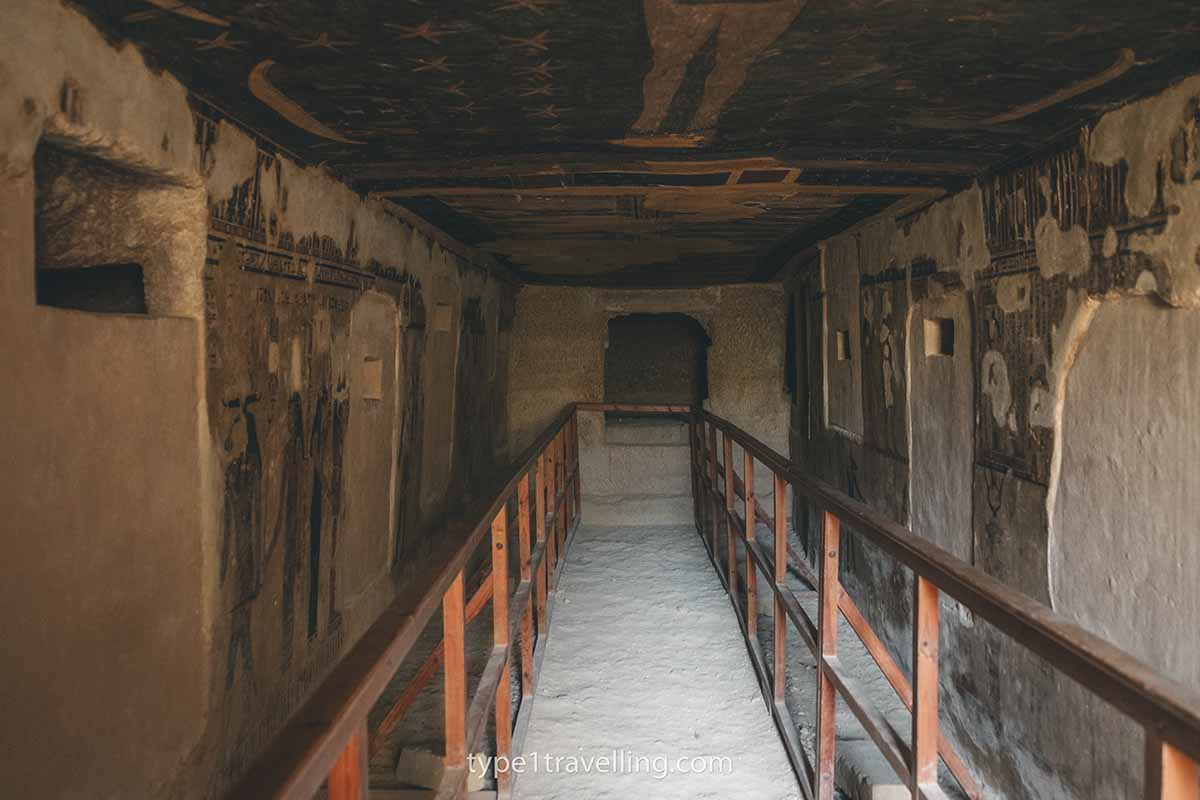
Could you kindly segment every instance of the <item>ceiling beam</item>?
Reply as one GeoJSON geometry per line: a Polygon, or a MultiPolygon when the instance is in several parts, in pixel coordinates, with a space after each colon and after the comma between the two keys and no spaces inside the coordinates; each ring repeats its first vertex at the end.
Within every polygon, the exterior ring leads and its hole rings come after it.
{"type": "Polygon", "coordinates": [[[478,158],[448,158],[440,162],[422,161],[388,161],[332,163],[329,167],[348,177],[377,180],[396,179],[493,177],[519,175],[558,175],[591,172],[624,172],[680,175],[751,170],[835,170],[967,177],[975,175],[984,165],[973,162],[942,162],[898,158],[860,159],[828,158],[795,158],[768,156],[716,159],[689,158],[679,159],[632,158],[621,154],[535,154],[506,157],[478,158]]]}
{"type": "Polygon", "coordinates": [[[800,195],[830,195],[837,196],[882,195],[902,196],[917,195],[935,197],[945,193],[942,187],[822,184],[757,183],[709,186],[557,186],[534,188],[463,186],[455,187],[435,186],[413,187],[374,192],[379,197],[404,197],[427,196],[438,197],[525,196],[608,197],[664,194],[755,197],[766,195],[776,195],[782,198],[800,195]]]}

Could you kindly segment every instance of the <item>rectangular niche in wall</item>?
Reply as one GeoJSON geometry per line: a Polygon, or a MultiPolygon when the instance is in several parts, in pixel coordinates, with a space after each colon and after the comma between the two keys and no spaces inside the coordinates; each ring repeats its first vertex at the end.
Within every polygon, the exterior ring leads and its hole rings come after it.
{"type": "Polygon", "coordinates": [[[941,356],[948,357],[954,355],[955,347],[955,328],[953,319],[936,317],[924,320],[924,335],[925,353],[927,357],[941,356]]]}
{"type": "Polygon", "coordinates": [[[707,395],[707,351],[709,339],[700,323],[686,314],[674,313],[632,314],[616,317],[609,321],[607,346],[605,356],[605,402],[684,405],[701,404],[707,395]]]}
{"type": "Polygon", "coordinates": [[[36,300],[39,305],[73,309],[97,313],[122,314],[147,314],[143,268],[137,264],[127,263],[65,268],[38,268],[36,275],[36,300]]]}
{"type": "Polygon", "coordinates": [[[850,334],[848,330],[838,330],[836,333],[835,343],[836,347],[836,358],[838,362],[851,360],[851,347],[850,334]]]}
{"type": "MultiPolygon", "coordinates": [[[[34,158],[35,196],[35,298],[38,305],[103,314],[163,316],[177,302],[184,307],[192,264],[185,264],[187,248],[178,247],[186,238],[174,213],[180,208],[179,197],[191,197],[193,190],[177,187],[161,178],[139,172],[47,142],[40,143],[34,158]],[[188,279],[179,277],[187,269],[188,279]]],[[[199,228],[190,232],[202,237],[199,228]]]]}
{"type": "Polygon", "coordinates": [[[363,396],[364,400],[379,401],[383,400],[383,363],[381,359],[369,356],[364,359],[362,374],[363,396]]]}

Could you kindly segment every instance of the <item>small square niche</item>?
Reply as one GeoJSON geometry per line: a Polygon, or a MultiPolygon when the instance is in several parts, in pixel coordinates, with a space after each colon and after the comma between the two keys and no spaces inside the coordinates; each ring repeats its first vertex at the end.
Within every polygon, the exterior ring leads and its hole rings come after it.
{"type": "Polygon", "coordinates": [[[924,333],[925,353],[927,357],[950,357],[954,356],[955,340],[955,332],[954,319],[937,317],[924,320],[924,333]]]}
{"type": "Polygon", "coordinates": [[[362,372],[363,399],[373,401],[381,401],[383,397],[383,364],[381,359],[373,357],[368,357],[364,360],[362,372]]]}
{"type": "Polygon", "coordinates": [[[837,330],[835,336],[836,359],[838,362],[851,360],[851,351],[850,334],[849,330],[837,330]]]}

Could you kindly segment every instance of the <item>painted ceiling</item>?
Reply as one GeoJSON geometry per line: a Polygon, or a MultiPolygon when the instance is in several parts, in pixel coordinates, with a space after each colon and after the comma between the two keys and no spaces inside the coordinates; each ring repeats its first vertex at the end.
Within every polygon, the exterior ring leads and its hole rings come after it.
{"type": "Polygon", "coordinates": [[[915,207],[1121,103],[1200,68],[1200,5],[1193,0],[1040,0],[370,0],[86,0],[80,4],[115,36],[138,44],[153,63],[178,75],[196,95],[307,163],[323,163],[362,191],[380,195],[510,266],[525,280],[603,285],[693,285],[769,279],[787,259],[825,237],[893,204],[915,207]]]}

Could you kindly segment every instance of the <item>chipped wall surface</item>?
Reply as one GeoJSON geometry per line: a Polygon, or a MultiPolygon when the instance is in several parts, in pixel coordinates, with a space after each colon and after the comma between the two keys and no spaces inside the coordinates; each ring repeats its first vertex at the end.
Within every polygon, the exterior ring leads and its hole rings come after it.
{"type": "MultiPolygon", "coordinates": [[[[1197,614],[1192,576],[1199,565],[1186,516],[1195,488],[1182,469],[1195,460],[1196,421],[1184,404],[1197,393],[1190,380],[1200,225],[1200,79],[1190,79],[1155,97],[1124,107],[1023,165],[992,174],[969,189],[907,216],[877,218],[823,244],[820,265],[801,268],[787,278],[796,310],[797,387],[810,387],[792,408],[791,453],[808,469],[960,557],[1196,687],[1200,657],[1183,631],[1197,614]],[[954,359],[927,358],[923,317],[952,316],[956,333],[954,359]],[[859,332],[849,341],[851,370],[837,360],[836,331],[859,332]]],[[[1140,734],[1134,725],[952,603],[944,604],[941,712],[947,729],[994,796],[1026,799],[1136,796],[1140,790],[1140,734]]],[[[880,551],[852,535],[843,538],[843,581],[902,665],[911,660],[911,577],[880,551]]],[[[800,501],[795,524],[811,557],[819,533],[820,515],[800,501]]]]}
{"type": "Polygon", "coordinates": [[[1200,354],[1194,345],[1200,335],[1200,309],[1173,310],[1141,297],[1103,302],[1089,328],[1067,380],[1062,415],[1062,463],[1052,522],[1050,557],[1051,593],[1055,607],[1079,620],[1088,628],[1124,646],[1166,674],[1189,685],[1200,686],[1200,640],[1184,634],[1200,616],[1200,597],[1194,577],[1200,568],[1200,540],[1195,531],[1195,500],[1200,494],[1195,465],[1200,454],[1200,426],[1196,425],[1195,403],[1200,394],[1200,354]],[[1121,391],[1113,392],[1113,376],[1121,376],[1121,391]]]}
{"type": "MultiPolygon", "coordinates": [[[[512,388],[509,394],[510,452],[515,454],[535,438],[569,401],[604,401],[604,351],[608,320],[630,313],[683,313],[700,322],[709,337],[708,362],[709,408],[780,450],[786,441],[787,399],[782,388],[785,312],[784,293],[776,286],[737,286],[692,290],[656,290],[634,291],[529,286],[518,293],[510,369],[512,388]]],[[[580,415],[580,455],[585,517],[590,504],[596,513],[620,512],[625,521],[636,522],[650,515],[663,522],[690,521],[691,504],[686,440],[665,431],[637,433],[638,444],[617,430],[601,414],[587,413],[580,415]],[[647,503],[637,507],[628,499],[639,494],[647,503]],[[662,433],[662,441],[646,438],[662,433]]],[[[769,503],[770,480],[755,482],[769,503]]]]}
{"type": "Polygon", "coordinates": [[[0,367],[16,389],[3,395],[4,498],[10,517],[1,624],[8,647],[0,669],[8,691],[0,766],[8,792],[29,797],[209,797],[224,794],[431,551],[451,493],[470,494],[504,456],[506,371],[513,287],[422,235],[318,169],[299,165],[189,96],[173,77],[148,70],[133,47],[113,48],[81,15],[56,3],[13,1],[0,34],[0,253],[0,290],[6,341],[0,367]],[[125,262],[142,266],[146,314],[97,314],[35,304],[36,272],[125,262]]]}

